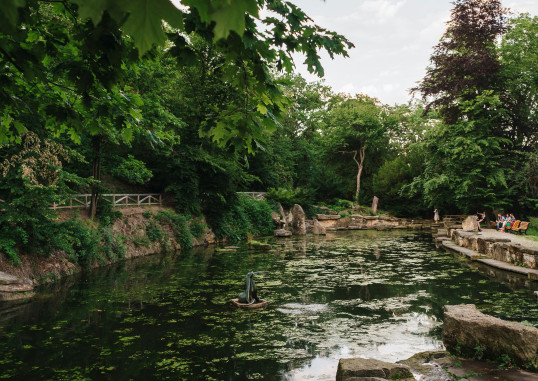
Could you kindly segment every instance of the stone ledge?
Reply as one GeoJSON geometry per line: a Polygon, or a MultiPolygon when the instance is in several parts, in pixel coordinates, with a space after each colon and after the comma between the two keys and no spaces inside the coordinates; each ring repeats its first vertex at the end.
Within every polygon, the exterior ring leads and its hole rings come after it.
{"type": "Polygon", "coordinates": [[[465,248],[462,247],[457,245],[448,239],[444,240],[442,240],[442,242],[443,246],[451,250],[459,253],[467,257],[472,260],[477,260],[480,256],[480,255],[472,250],[465,248]]]}
{"type": "Polygon", "coordinates": [[[504,355],[508,355],[515,364],[525,367],[538,366],[538,329],[518,323],[506,321],[484,314],[477,310],[475,305],[448,305],[444,307],[443,342],[447,349],[452,352],[457,351],[468,356],[476,354],[476,347],[480,346],[483,351],[483,359],[495,360],[504,355]]]}
{"type": "Polygon", "coordinates": [[[342,217],[339,215],[333,215],[317,214],[317,216],[316,216],[318,221],[333,220],[338,220],[342,217]]]}

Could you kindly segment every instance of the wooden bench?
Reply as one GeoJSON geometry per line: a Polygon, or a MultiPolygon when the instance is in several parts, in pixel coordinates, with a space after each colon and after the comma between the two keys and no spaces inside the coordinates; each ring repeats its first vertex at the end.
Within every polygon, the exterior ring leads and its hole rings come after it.
{"type": "MultiPolygon", "coordinates": [[[[516,224],[513,225],[515,226],[510,229],[514,232],[519,232],[523,233],[524,232],[526,234],[530,222],[522,221],[518,221],[520,222],[516,227],[516,224]]],[[[518,222],[517,220],[516,222],[518,222]]]]}
{"type": "Polygon", "coordinates": [[[506,232],[511,231],[518,231],[515,229],[518,229],[521,221],[519,220],[515,220],[509,227],[508,224],[505,226],[505,230],[506,232]]]}

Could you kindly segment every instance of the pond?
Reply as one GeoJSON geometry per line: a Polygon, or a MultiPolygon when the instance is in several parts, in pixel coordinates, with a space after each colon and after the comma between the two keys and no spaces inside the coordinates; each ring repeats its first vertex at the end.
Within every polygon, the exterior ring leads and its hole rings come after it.
{"type": "Polygon", "coordinates": [[[481,311],[502,318],[538,325],[538,306],[529,289],[518,289],[490,278],[482,271],[472,268],[454,254],[436,250],[430,234],[396,231],[392,232],[357,231],[329,234],[325,237],[313,236],[282,239],[266,238],[274,247],[269,251],[249,251],[244,243],[237,252],[217,252],[209,248],[173,255],[161,255],[142,258],[68,279],[51,286],[43,287],[31,301],[19,304],[0,304],[0,379],[126,380],[130,379],[219,380],[263,379],[268,380],[334,380],[339,357],[371,357],[389,361],[404,359],[419,351],[444,349],[441,340],[443,308],[445,304],[475,303],[481,311]],[[270,302],[266,309],[254,311],[237,310],[229,303],[243,288],[245,274],[250,271],[266,271],[255,278],[260,296],[270,302]]]}

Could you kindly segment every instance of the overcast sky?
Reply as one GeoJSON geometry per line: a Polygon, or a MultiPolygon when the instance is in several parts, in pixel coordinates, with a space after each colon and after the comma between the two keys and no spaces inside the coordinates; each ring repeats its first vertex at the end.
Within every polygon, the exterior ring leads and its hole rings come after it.
{"type": "MultiPolygon", "coordinates": [[[[337,92],[356,93],[364,93],[378,98],[381,102],[389,104],[406,103],[410,100],[409,90],[424,76],[433,48],[438,42],[446,27],[445,22],[450,18],[451,1],[445,0],[291,0],[314,20],[316,24],[344,35],[357,46],[349,52],[349,57],[332,60],[324,54],[322,61],[325,71],[325,82],[337,92]]],[[[538,15],[538,0],[504,0],[503,5],[514,11],[538,15]]],[[[310,75],[303,64],[304,58],[296,57],[296,70],[309,80],[316,80],[317,77],[310,75]]]]}

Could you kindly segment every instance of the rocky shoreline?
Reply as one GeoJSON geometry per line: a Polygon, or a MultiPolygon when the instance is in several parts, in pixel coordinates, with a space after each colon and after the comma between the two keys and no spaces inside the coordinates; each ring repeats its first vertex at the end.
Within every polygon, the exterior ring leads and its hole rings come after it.
{"type": "Polygon", "coordinates": [[[518,323],[508,322],[479,312],[474,305],[445,306],[443,330],[443,341],[448,351],[421,352],[408,359],[392,363],[385,362],[374,359],[353,358],[340,360],[335,381],[352,381],[397,380],[444,381],[459,379],[482,381],[496,380],[513,381],[538,381],[538,374],[513,367],[518,366],[533,370],[538,369],[538,329],[518,323]],[[505,362],[498,365],[499,360],[505,362]]]}
{"type": "MultiPolygon", "coordinates": [[[[34,294],[33,289],[39,285],[53,282],[63,277],[76,274],[84,270],[81,266],[70,261],[67,253],[60,251],[51,253],[48,257],[31,255],[20,255],[21,264],[16,266],[0,259],[0,301],[5,301],[31,298],[34,294]]],[[[118,262],[134,258],[162,253],[166,247],[173,251],[180,250],[180,244],[175,240],[169,226],[160,226],[169,238],[167,242],[158,241],[150,242],[146,245],[137,245],[132,238],[139,236],[147,224],[147,219],[143,214],[149,211],[156,212],[167,208],[157,206],[141,208],[136,207],[122,208],[123,217],[115,221],[110,228],[113,232],[128,238],[125,243],[126,249],[125,257],[114,260],[107,259],[100,261],[94,261],[91,268],[103,267],[118,262]]],[[[205,233],[202,237],[193,239],[193,246],[206,246],[217,242],[216,238],[210,229],[206,229],[205,233]]]]}
{"type": "Polygon", "coordinates": [[[429,229],[440,225],[434,224],[432,220],[419,220],[399,218],[385,215],[375,216],[369,216],[358,214],[359,209],[351,209],[340,214],[327,210],[327,214],[317,214],[315,218],[308,220],[301,206],[296,203],[289,211],[285,211],[280,204],[278,204],[279,212],[273,212],[273,220],[278,229],[275,230],[275,236],[282,237],[288,237],[294,235],[314,234],[321,235],[334,231],[357,230],[386,230],[399,229],[416,230],[429,229]]]}

